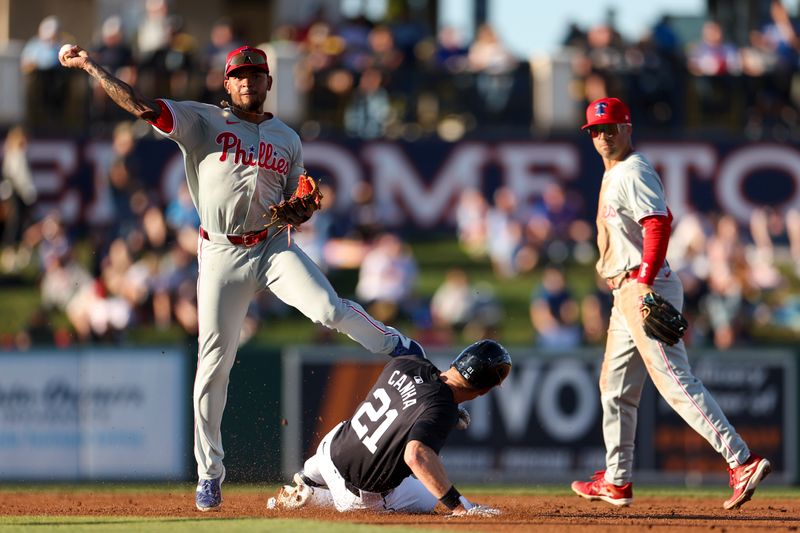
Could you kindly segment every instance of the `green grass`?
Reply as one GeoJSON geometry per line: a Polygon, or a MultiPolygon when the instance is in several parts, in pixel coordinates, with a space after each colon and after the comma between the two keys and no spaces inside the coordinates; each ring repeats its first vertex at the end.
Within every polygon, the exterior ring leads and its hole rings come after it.
{"type": "Polygon", "coordinates": [[[24,285],[5,287],[0,288],[0,299],[5,303],[0,308],[0,334],[6,334],[15,333],[23,329],[31,316],[40,304],[40,298],[38,288],[29,284],[24,285]]]}
{"type": "MultiPolygon", "coordinates": [[[[365,533],[381,531],[407,531],[409,527],[399,526],[379,526],[292,519],[263,519],[253,518],[231,519],[207,518],[200,519],[170,518],[70,516],[32,516],[4,517],[0,516],[0,532],[36,531],[103,532],[107,531],[124,533],[146,531],[150,532],[193,533],[236,533],[269,532],[318,533],[322,529],[327,533],[346,533],[350,532],[365,533]]],[[[421,528],[415,526],[413,531],[437,531],[437,529],[421,528]]]]}
{"type": "MultiPolygon", "coordinates": [[[[534,339],[528,315],[528,303],[532,289],[538,284],[540,277],[538,271],[511,279],[500,279],[494,274],[488,259],[475,260],[466,255],[460,248],[456,240],[450,237],[437,238],[413,242],[411,246],[419,267],[419,275],[415,289],[421,299],[428,300],[444,279],[449,268],[460,268],[466,271],[473,283],[481,282],[489,285],[498,297],[504,310],[501,330],[493,333],[496,337],[509,344],[528,344],[534,339]]],[[[40,304],[39,290],[35,278],[35,272],[29,271],[21,278],[23,284],[0,286],[0,298],[6,305],[0,306],[0,336],[16,333],[21,330],[40,304]]],[[[278,346],[295,343],[307,343],[318,334],[318,327],[293,309],[284,318],[266,318],[260,324],[252,341],[261,345],[278,346]]],[[[126,334],[126,342],[137,345],[184,344],[187,340],[186,336],[177,325],[164,330],[145,325],[131,328],[126,334]]],[[[342,296],[353,298],[358,277],[358,270],[340,270],[329,273],[329,280],[342,296]]],[[[593,285],[591,266],[571,266],[567,269],[571,286],[578,295],[585,294],[593,285]]],[[[76,255],[87,264],[90,258],[86,246],[77,246],[76,255]]],[[[56,325],[63,326],[68,323],[62,313],[57,313],[51,318],[56,325]]],[[[403,329],[412,328],[409,320],[401,319],[394,324],[403,329]]],[[[344,335],[333,336],[333,343],[351,343],[344,335]]],[[[457,342],[466,342],[470,339],[460,338],[457,342]]]]}

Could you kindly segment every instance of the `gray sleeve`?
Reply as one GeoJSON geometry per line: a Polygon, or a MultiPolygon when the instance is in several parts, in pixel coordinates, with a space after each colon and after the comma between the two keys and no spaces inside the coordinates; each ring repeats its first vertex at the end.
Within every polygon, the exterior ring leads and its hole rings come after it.
{"type": "Polygon", "coordinates": [[[205,114],[205,106],[197,102],[187,101],[177,101],[161,99],[166,105],[172,115],[173,123],[173,128],[171,132],[165,132],[160,130],[154,124],[153,128],[160,134],[191,150],[206,140],[207,122],[205,114]]]}
{"type": "Polygon", "coordinates": [[[638,222],[649,216],[667,216],[667,207],[662,183],[656,172],[648,167],[636,169],[626,175],[625,193],[627,197],[628,206],[634,219],[638,222]]]}

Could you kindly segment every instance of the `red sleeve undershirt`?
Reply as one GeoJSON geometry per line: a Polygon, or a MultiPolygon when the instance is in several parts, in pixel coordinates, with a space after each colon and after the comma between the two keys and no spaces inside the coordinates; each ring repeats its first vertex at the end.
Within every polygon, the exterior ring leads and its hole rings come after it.
{"type": "Polygon", "coordinates": [[[162,100],[158,99],[156,101],[161,108],[161,112],[155,121],[147,121],[151,124],[155,126],[164,133],[171,133],[174,125],[173,120],[172,113],[168,106],[162,100]]]}
{"type": "Polygon", "coordinates": [[[668,246],[671,229],[672,216],[668,211],[668,216],[659,215],[646,217],[641,222],[643,229],[643,240],[642,261],[637,278],[638,282],[648,285],[652,285],[659,271],[662,267],[665,259],[668,246]]]}

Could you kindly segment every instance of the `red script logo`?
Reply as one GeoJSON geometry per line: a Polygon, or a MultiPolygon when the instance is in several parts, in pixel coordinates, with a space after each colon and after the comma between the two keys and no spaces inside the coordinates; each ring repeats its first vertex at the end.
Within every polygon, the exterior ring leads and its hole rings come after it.
{"type": "Polygon", "coordinates": [[[604,205],[601,211],[602,217],[602,218],[606,219],[615,217],[617,214],[615,209],[610,205],[604,205]]]}
{"type": "Polygon", "coordinates": [[[241,145],[241,141],[238,136],[231,132],[222,132],[216,138],[216,143],[222,145],[222,151],[219,160],[222,162],[226,161],[231,150],[233,151],[233,163],[259,167],[274,171],[282,175],[288,174],[289,170],[289,163],[286,159],[278,157],[274,155],[275,151],[274,147],[271,143],[259,142],[258,153],[256,157],[255,147],[251,146],[249,150],[244,150],[241,145]]]}

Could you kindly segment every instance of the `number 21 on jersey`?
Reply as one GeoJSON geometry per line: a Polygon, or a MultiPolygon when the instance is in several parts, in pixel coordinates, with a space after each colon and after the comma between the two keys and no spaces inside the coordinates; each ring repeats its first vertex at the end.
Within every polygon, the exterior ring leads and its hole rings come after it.
{"type": "Polygon", "coordinates": [[[376,453],[378,441],[397,417],[398,413],[396,409],[389,409],[391,402],[389,396],[383,388],[378,388],[373,393],[373,397],[382,403],[377,409],[370,402],[366,401],[360,407],[351,420],[352,427],[367,449],[373,454],[376,453]],[[370,422],[376,422],[381,421],[379,425],[368,435],[369,429],[361,420],[365,413],[370,422]]]}

